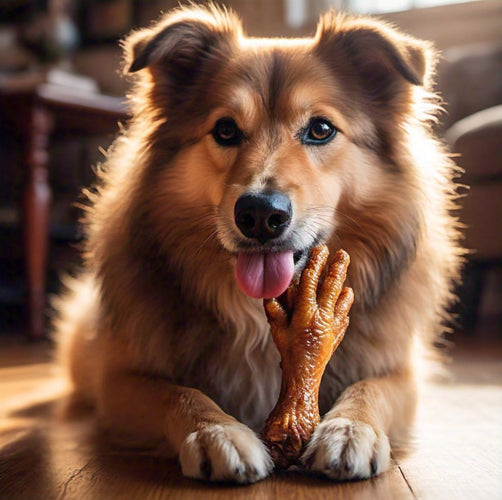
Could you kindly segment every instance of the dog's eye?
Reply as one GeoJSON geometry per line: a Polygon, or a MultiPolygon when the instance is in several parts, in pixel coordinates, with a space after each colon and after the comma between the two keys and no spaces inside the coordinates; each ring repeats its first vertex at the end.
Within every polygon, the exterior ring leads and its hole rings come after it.
{"type": "Polygon", "coordinates": [[[304,144],[311,145],[318,145],[326,143],[333,139],[337,132],[336,127],[329,121],[327,119],[315,117],[311,119],[310,123],[303,131],[301,135],[301,139],[304,144]]]}
{"type": "Polygon", "coordinates": [[[222,118],[217,121],[213,130],[212,129],[212,134],[215,140],[219,145],[228,147],[229,146],[237,146],[242,142],[244,135],[242,131],[238,127],[234,120],[230,118],[222,118]]]}

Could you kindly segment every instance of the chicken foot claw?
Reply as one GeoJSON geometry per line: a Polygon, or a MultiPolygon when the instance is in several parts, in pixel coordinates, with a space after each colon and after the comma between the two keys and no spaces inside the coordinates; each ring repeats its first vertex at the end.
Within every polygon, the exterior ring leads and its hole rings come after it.
{"type": "Polygon", "coordinates": [[[264,299],[264,305],[272,336],[281,357],[282,380],[280,394],[276,405],[270,414],[261,433],[262,438],[268,446],[273,459],[278,467],[285,468],[296,463],[313,431],[320,421],[318,405],[318,393],[322,376],[329,360],[343,338],[349,323],[348,314],[353,302],[353,289],[343,287],[349,263],[349,256],[344,250],[339,250],[323,276],[329,252],[325,244],[312,249],[307,263],[298,282],[292,283],[286,292],[279,299],[264,299]]]}

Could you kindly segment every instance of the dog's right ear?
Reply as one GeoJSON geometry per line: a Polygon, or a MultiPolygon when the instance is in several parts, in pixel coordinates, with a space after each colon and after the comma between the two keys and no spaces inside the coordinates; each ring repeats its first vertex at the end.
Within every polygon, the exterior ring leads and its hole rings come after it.
{"type": "Polygon", "coordinates": [[[123,43],[126,59],[126,72],[136,72],[153,65],[163,63],[171,70],[183,71],[194,67],[204,59],[221,50],[240,34],[242,28],[239,20],[230,12],[215,7],[205,8],[195,8],[181,9],[172,14],[168,15],[151,28],[133,32],[123,43]]]}

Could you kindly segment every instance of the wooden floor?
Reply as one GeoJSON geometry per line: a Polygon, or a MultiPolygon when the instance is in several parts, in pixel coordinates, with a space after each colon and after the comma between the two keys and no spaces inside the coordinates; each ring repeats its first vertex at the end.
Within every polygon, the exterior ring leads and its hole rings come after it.
{"type": "Polygon", "coordinates": [[[424,389],[416,436],[416,451],[406,458],[394,458],[391,470],[378,478],[354,483],[337,483],[296,473],[277,474],[259,483],[249,486],[212,485],[182,478],[176,463],[145,456],[108,449],[93,434],[92,416],[84,412],[66,421],[57,416],[64,401],[59,399],[49,403],[34,404],[34,398],[43,401],[61,391],[62,382],[51,364],[48,346],[24,343],[6,336],[0,336],[0,497],[4,499],[229,499],[319,499],[323,498],[386,499],[428,498],[433,499],[502,499],[502,347],[493,344],[488,351],[466,347],[455,354],[450,380],[427,385],[424,389]]]}

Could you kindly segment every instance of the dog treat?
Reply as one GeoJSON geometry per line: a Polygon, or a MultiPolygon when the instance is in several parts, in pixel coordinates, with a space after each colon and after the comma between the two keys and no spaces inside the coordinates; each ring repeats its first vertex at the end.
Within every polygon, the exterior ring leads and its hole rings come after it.
{"type": "Polygon", "coordinates": [[[264,305],[273,338],[281,356],[282,381],[279,398],[267,420],[261,434],[262,439],[266,442],[276,465],[281,468],[286,468],[296,462],[313,431],[320,421],[318,402],[319,387],[325,368],[333,353],[341,341],[349,324],[348,314],[353,301],[352,289],[343,287],[349,263],[349,255],[342,250],[337,251],[323,278],[322,274],[329,254],[327,247],[323,245],[312,249],[307,263],[298,282],[293,283],[279,299],[265,299],[264,305]]]}

